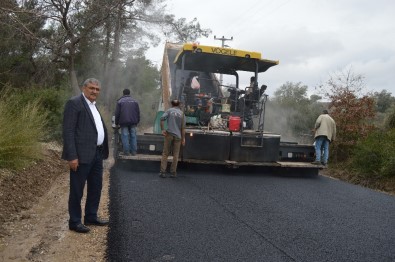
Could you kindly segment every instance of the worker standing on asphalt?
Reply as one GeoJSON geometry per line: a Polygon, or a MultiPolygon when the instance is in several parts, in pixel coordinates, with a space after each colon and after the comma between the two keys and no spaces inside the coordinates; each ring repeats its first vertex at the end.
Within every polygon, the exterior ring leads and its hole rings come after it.
{"type": "Polygon", "coordinates": [[[181,101],[178,100],[172,100],[171,103],[172,107],[170,108],[162,115],[160,123],[161,129],[164,136],[164,143],[161,161],[160,172],[160,178],[166,178],[167,161],[169,153],[172,147],[173,156],[173,160],[170,169],[171,177],[173,178],[177,177],[177,168],[178,160],[181,144],[184,146],[185,144],[185,119],[184,114],[181,110],[179,106],[181,101]],[[164,128],[164,124],[165,120],[167,123],[167,129],[164,128]]]}

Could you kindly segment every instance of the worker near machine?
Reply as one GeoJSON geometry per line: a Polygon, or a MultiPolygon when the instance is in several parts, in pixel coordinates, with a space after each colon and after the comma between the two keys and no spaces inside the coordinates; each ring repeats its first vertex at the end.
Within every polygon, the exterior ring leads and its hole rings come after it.
{"type": "Polygon", "coordinates": [[[246,86],[246,95],[248,95],[252,94],[255,87],[256,87],[255,82],[255,78],[253,75],[250,79],[250,84],[247,88],[246,86]]]}
{"type": "Polygon", "coordinates": [[[190,73],[186,81],[185,80],[185,85],[183,89],[183,91],[186,97],[186,102],[188,106],[192,106],[197,105],[197,103],[195,95],[199,93],[200,91],[200,84],[198,80],[198,73],[196,72],[190,72],[190,73]]]}
{"type": "Polygon", "coordinates": [[[115,124],[120,126],[121,130],[121,137],[123,148],[123,154],[127,156],[131,154],[133,156],[137,154],[137,126],[140,121],[140,111],[138,102],[130,96],[130,89],[123,89],[123,95],[117,102],[115,113],[115,124]]]}
{"type": "Polygon", "coordinates": [[[108,135],[106,127],[102,118],[96,106],[96,100],[99,94],[101,88],[100,83],[97,79],[91,78],[84,81],[82,89],[82,94],[71,98],[65,105],[63,123],[63,149],[62,158],[68,161],[70,172],[70,188],[68,204],[69,214],[69,229],[81,233],[86,233],[91,230],[86,225],[103,226],[108,225],[108,220],[99,219],[97,215],[101,196],[103,172],[103,159],[107,159],[109,154],[108,139],[108,135]],[[84,191],[85,183],[87,183],[87,194],[85,208],[84,224],[82,224],[81,217],[81,201],[84,191]]]}
{"type": "Polygon", "coordinates": [[[255,78],[253,75],[250,79],[250,85],[245,88],[245,94],[243,98],[242,100],[241,98],[241,103],[243,103],[243,99],[244,99],[244,103],[247,108],[250,109],[253,103],[254,97],[254,91],[256,87],[255,78]]]}
{"type": "Polygon", "coordinates": [[[161,178],[166,178],[167,162],[168,156],[171,149],[173,153],[173,160],[170,168],[171,178],[177,178],[177,167],[181,143],[184,147],[185,143],[185,118],[183,113],[180,108],[180,100],[172,100],[171,103],[172,107],[167,110],[160,119],[160,125],[162,132],[164,136],[164,143],[159,174],[161,178]],[[167,123],[167,129],[164,128],[165,120],[167,123]]]}
{"type": "Polygon", "coordinates": [[[312,164],[318,165],[322,165],[326,166],[328,162],[329,154],[329,146],[330,142],[334,141],[336,136],[336,126],[335,122],[332,117],[330,117],[327,110],[323,110],[323,112],[317,119],[315,123],[315,127],[313,130],[315,133],[315,149],[316,159],[312,164]]]}

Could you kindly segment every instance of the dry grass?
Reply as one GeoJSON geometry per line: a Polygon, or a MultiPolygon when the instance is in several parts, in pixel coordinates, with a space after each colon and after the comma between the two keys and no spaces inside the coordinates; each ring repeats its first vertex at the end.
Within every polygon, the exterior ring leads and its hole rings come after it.
{"type": "Polygon", "coordinates": [[[331,177],[357,185],[358,185],[375,190],[387,193],[395,196],[395,177],[387,177],[367,176],[359,175],[344,168],[337,167],[333,168],[327,169],[321,171],[321,174],[327,176],[331,177]]]}
{"type": "Polygon", "coordinates": [[[26,166],[35,160],[40,159],[42,150],[39,140],[45,135],[46,115],[40,109],[39,102],[35,101],[20,106],[12,100],[15,98],[13,96],[7,97],[4,93],[0,95],[0,168],[20,169],[26,166]]]}

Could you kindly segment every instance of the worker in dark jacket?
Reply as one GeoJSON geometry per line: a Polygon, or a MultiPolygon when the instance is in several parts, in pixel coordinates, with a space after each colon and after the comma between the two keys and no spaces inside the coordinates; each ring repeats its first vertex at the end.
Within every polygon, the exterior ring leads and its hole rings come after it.
{"type": "Polygon", "coordinates": [[[117,102],[115,113],[115,124],[120,126],[121,130],[121,138],[123,146],[123,154],[126,155],[137,155],[137,126],[140,121],[140,111],[138,102],[130,96],[130,89],[123,89],[123,95],[117,102]]]}

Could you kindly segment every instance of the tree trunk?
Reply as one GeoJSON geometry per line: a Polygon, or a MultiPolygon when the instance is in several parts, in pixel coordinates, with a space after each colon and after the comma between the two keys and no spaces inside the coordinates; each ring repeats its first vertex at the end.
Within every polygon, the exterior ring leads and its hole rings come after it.
{"type": "Polygon", "coordinates": [[[71,72],[69,73],[71,82],[71,87],[73,91],[73,94],[77,95],[81,93],[81,90],[79,86],[75,70],[74,69],[69,71],[71,72]]]}
{"type": "Polygon", "coordinates": [[[109,58],[110,57],[111,35],[113,28],[112,24],[113,24],[112,19],[110,19],[106,21],[105,31],[106,29],[106,37],[104,50],[103,55],[104,59],[103,70],[102,76],[103,76],[102,82],[103,86],[102,91],[102,97],[104,101],[105,105],[109,103],[109,96],[112,83],[111,84],[110,76],[111,66],[111,62],[109,58]]]}
{"type": "MultiPolygon", "coordinates": [[[[108,19],[105,24],[106,35],[104,48],[103,53],[104,63],[103,61],[102,75],[106,76],[108,69],[108,65],[110,49],[111,35],[111,31],[112,27],[111,25],[112,23],[110,19],[108,19]]],[[[103,78],[103,84],[105,80],[103,78]]]]}
{"type": "Polygon", "coordinates": [[[111,59],[108,68],[109,68],[107,77],[106,81],[107,85],[105,88],[106,90],[104,99],[106,105],[111,105],[113,99],[121,95],[116,93],[118,90],[115,88],[116,84],[115,79],[116,79],[115,75],[119,70],[120,45],[121,41],[120,40],[122,28],[121,24],[122,20],[123,12],[123,6],[119,5],[116,18],[115,17],[114,40],[114,44],[111,59]]]}
{"type": "Polygon", "coordinates": [[[81,90],[79,86],[76,74],[74,62],[74,51],[70,48],[69,67],[69,73],[71,88],[73,92],[74,95],[77,95],[81,93],[81,90]]]}

